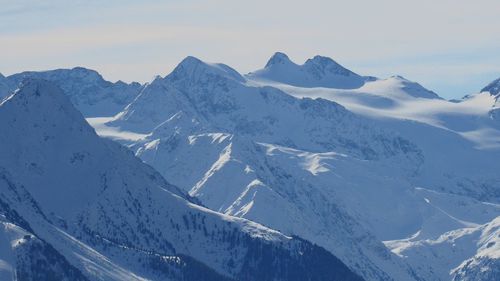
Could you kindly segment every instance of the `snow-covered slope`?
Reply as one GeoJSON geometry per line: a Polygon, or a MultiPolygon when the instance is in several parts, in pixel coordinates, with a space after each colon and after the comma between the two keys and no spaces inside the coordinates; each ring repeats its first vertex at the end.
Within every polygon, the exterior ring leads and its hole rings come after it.
{"type": "Polygon", "coordinates": [[[453,269],[452,273],[455,277],[454,280],[492,280],[490,281],[497,280],[500,275],[500,217],[491,222],[465,233],[461,237],[475,236],[473,241],[477,243],[478,249],[474,255],[460,264],[457,268],[453,269]]]}
{"type": "Polygon", "coordinates": [[[136,100],[127,107],[110,125],[119,126],[123,129],[146,133],[163,130],[179,122],[175,127],[200,132],[228,132],[250,137],[257,141],[277,144],[314,151],[324,151],[336,149],[340,152],[348,152],[364,159],[382,159],[394,157],[410,158],[418,163],[419,152],[411,143],[397,136],[370,126],[369,121],[354,115],[338,104],[324,100],[296,99],[272,87],[254,87],[246,84],[245,79],[234,70],[224,65],[211,65],[189,56],[169,75],[162,79],[156,79],[143,90],[136,100]]]}
{"type": "Polygon", "coordinates": [[[28,223],[12,208],[8,199],[13,195],[17,197],[17,203],[22,206],[21,198],[27,200],[21,194],[16,192],[6,176],[5,171],[0,170],[0,280],[88,280],[81,272],[69,263],[66,259],[49,244],[45,241],[34,235],[28,223]]]}
{"type": "Polygon", "coordinates": [[[343,89],[352,89],[361,87],[365,82],[374,79],[371,77],[363,77],[345,68],[330,58],[321,56],[317,56],[307,60],[303,65],[298,65],[290,60],[285,53],[276,52],[269,60],[263,69],[250,73],[247,76],[254,80],[275,81],[287,84],[303,87],[323,87],[343,89]]]}
{"type": "MultiPolygon", "coordinates": [[[[331,251],[366,278],[372,280],[412,280],[414,273],[396,257],[392,256],[376,236],[374,229],[365,227],[351,216],[360,216],[353,207],[345,208],[335,188],[359,185],[344,182],[341,178],[332,176],[336,168],[317,181],[315,175],[331,169],[323,167],[322,159],[335,162],[339,159],[344,170],[357,169],[369,160],[403,174],[412,174],[419,166],[421,159],[419,150],[411,143],[389,131],[378,128],[367,120],[354,115],[337,104],[324,100],[296,99],[274,88],[250,86],[245,79],[227,66],[206,63],[188,56],[168,77],[156,79],[147,85],[135,101],[107,125],[143,134],[144,138],[127,143],[140,157],[208,207],[229,214],[252,219],[278,229],[290,235],[295,234],[317,243],[331,251]]],[[[388,190],[396,190],[397,183],[392,183],[388,190]]],[[[351,177],[345,174],[342,179],[351,177]]],[[[374,174],[370,179],[377,180],[374,174]]]]}
{"type": "Polygon", "coordinates": [[[72,69],[61,69],[37,72],[29,71],[16,74],[7,77],[11,91],[15,90],[22,81],[27,78],[43,79],[54,82],[57,85],[69,96],[72,103],[85,117],[112,116],[119,112],[136,97],[141,88],[140,84],[135,82],[128,84],[121,81],[114,83],[104,80],[100,74],[93,70],[80,67],[76,67],[72,69]]]}
{"type": "MultiPolygon", "coordinates": [[[[243,76],[227,65],[206,63],[189,56],[170,74],[156,79],[140,88],[123,111],[112,117],[126,101],[77,102],[106,92],[106,87],[94,87],[98,79],[68,79],[63,88],[87,117],[102,116],[107,118],[87,118],[99,134],[121,142],[178,188],[165,182],[159,174],[114,143],[98,138],[58,90],[43,82],[45,91],[56,95],[37,95],[32,86],[30,98],[18,93],[0,107],[0,130],[10,132],[0,135],[0,141],[10,145],[0,147],[0,165],[5,173],[2,200],[8,201],[29,224],[30,228],[9,219],[23,231],[50,244],[66,261],[90,279],[179,279],[198,280],[201,273],[207,279],[246,279],[260,272],[259,281],[269,277],[270,267],[257,272],[256,267],[272,264],[280,279],[306,279],[300,272],[322,280],[318,264],[329,266],[333,277],[354,278],[328,251],[367,280],[493,280],[498,273],[498,218],[500,214],[500,176],[497,169],[500,155],[500,115],[496,80],[479,93],[450,103],[417,83],[398,76],[382,79],[362,77],[323,57],[316,57],[299,66],[290,61],[286,55],[277,53],[262,70],[243,76]],[[25,190],[30,200],[16,200],[19,196],[5,192],[12,190],[25,190]],[[304,241],[294,234],[322,246],[327,252],[304,241]],[[196,206],[195,201],[224,215],[196,206]],[[113,103],[113,111],[98,111],[113,103]],[[276,256],[280,263],[269,262],[270,256],[276,256]],[[97,91],[81,92],[86,86],[97,91]]],[[[16,259],[5,258],[11,268],[17,266],[16,259]]]]}
{"type": "Polygon", "coordinates": [[[293,96],[300,98],[320,98],[337,102],[356,114],[365,116],[375,122],[380,126],[397,132],[403,137],[415,143],[422,151],[424,162],[418,173],[411,181],[415,186],[421,186],[431,189],[472,196],[478,199],[496,202],[500,202],[498,187],[500,177],[494,168],[500,153],[500,122],[495,118],[498,114],[494,107],[496,97],[487,92],[469,96],[460,102],[452,102],[441,99],[437,95],[418,84],[397,76],[386,79],[380,79],[367,82],[359,89],[340,89],[299,87],[274,81],[253,80],[252,82],[260,86],[270,85],[276,87],[293,96]]]}
{"type": "MultiPolygon", "coordinates": [[[[307,85],[299,87],[250,74],[243,77],[226,65],[206,63],[188,56],[169,76],[159,77],[146,86],[138,97],[121,113],[105,124],[100,120],[90,120],[104,135],[118,139],[168,179],[210,208],[224,213],[251,219],[279,230],[287,235],[295,234],[323,246],[368,280],[412,280],[421,278],[427,280],[449,280],[453,276],[435,274],[426,267],[409,267],[404,263],[412,258],[393,256],[380,241],[419,241],[435,239],[447,232],[482,225],[496,218],[500,213],[497,203],[499,199],[499,175],[494,168],[499,156],[495,148],[495,127],[484,121],[491,108],[483,107],[492,101],[491,95],[479,95],[459,103],[448,102],[416,83],[397,76],[386,79],[366,79],[358,89],[340,89],[307,85]],[[357,114],[352,113],[333,101],[338,102],[357,114]],[[483,116],[477,120],[470,116],[483,116]]],[[[295,67],[283,54],[277,54],[269,64],[295,67]]],[[[466,246],[473,250],[478,247],[471,243],[466,246]]]]}
{"type": "Polygon", "coordinates": [[[479,280],[490,281],[497,280],[500,273],[500,230],[500,217],[482,225],[476,226],[471,226],[447,232],[434,239],[428,239],[417,241],[391,241],[386,243],[391,247],[394,247],[394,251],[400,255],[408,257],[409,262],[416,268],[421,268],[426,271],[433,272],[436,280],[446,280],[452,276],[453,280],[479,280]]]}
{"type": "Polygon", "coordinates": [[[362,280],[328,252],[302,239],[287,236],[253,222],[217,213],[195,204],[187,195],[168,183],[156,172],[118,144],[99,138],[59,88],[46,81],[26,80],[21,89],[0,105],[0,131],[9,133],[0,134],[0,165],[1,171],[0,196],[27,224],[16,224],[24,230],[16,229],[14,237],[23,231],[50,244],[54,251],[91,280],[201,280],[323,280],[362,280]]]}
{"type": "MultiPolygon", "coordinates": [[[[463,238],[470,228],[488,223],[500,215],[500,210],[497,204],[500,200],[500,175],[495,167],[500,157],[500,134],[497,85],[498,81],[493,82],[478,94],[471,95],[458,102],[446,101],[417,84],[397,76],[382,80],[367,81],[360,89],[346,90],[302,87],[277,80],[273,81],[257,79],[253,79],[254,84],[263,86],[268,85],[276,87],[293,96],[301,98],[321,98],[337,102],[354,112],[369,118],[380,126],[399,132],[402,136],[416,144],[422,152],[423,162],[418,171],[411,177],[403,177],[414,189],[413,194],[421,198],[416,202],[414,215],[420,212],[422,221],[416,224],[415,234],[410,235],[396,243],[387,242],[398,254],[401,244],[407,247],[402,257],[412,264],[412,268],[430,280],[447,280],[453,277],[459,280],[478,280],[497,275],[496,260],[486,259],[482,272],[479,266],[467,271],[467,264],[481,264],[467,260],[483,247],[470,239],[463,238]],[[463,241],[462,248],[469,254],[448,256],[431,247],[438,242],[428,243],[424,241],[439,241],[448,235],[448,231],[463,241]],[[427,250],[434,253],[426,256],[427,250]],[[425,276],[426,271],[434,274],[425,276]],[[461,264],[463,269],[455,269],[461,264]],[[428,257],[437,256],[436,260],[428,257]],[[489,202],[482,203],[476,200],[489,202]]],[[[377,212],[384,209],[379,206],[373,210],[377,217],[382,218],[377,212]]],[[[400,200],[399,196],[387,195],[392,200],[400,200]]],[[[399,177],[390,171],[391,177],[399,177]]]]}

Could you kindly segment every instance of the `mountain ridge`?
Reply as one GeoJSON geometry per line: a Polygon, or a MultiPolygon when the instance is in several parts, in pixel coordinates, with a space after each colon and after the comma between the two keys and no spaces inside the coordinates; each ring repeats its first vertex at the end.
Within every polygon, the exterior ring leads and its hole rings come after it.
{"type": "Polygon", "coordinates": [[[262,280],[321,280],[326,275],[332,280],[362,280],[329,252],[304,240],[287,236],[251,221],[220,214],[192,203],[187,195],[165,181],[158,173],[135,157],[125,148],[113,142],[99,138],[71,103],[61,89],[51,82],[28,78],[17,92],[0,106],[0,129],[10,133],[0,135],[2,157],[0,164],[13,179],[5,183],[0,181],[0,198],[13,202],[34,233],[49,243],[75,267],[91,280],[120,280],[126,279],[178,280],[184,278],[195,280],[203,276],[219,280],[229,279],[250,280],[255,276],[262,280]],[[32,200],[22,201],[14,192],[25,190],[32,200]],[[313,267],[317,262],[327,262],[330,266],[313,267]],[[269,271],[267,266],[272,264],[275,271],[269,271]]]}
{"type": "MultiPolygon", "coordinates": [[[[336,257],[352,271],[368,280],[436,280],[494,278],[498,257],[489,254],[496,249],[491,238],[498,232],[496,219],[500,214],[498,184],[500,179],[496,170],[499,138],[494,96],[485,91],[455,103],[444,100],[421,85],[399,76],[383,79],[363,77],[363,85],[357,88],[296,86],[281,82],[256,80],[250,75],[242,75],[227,65],[208,63],[188,56],[170,73],[138,88],[127,105],[114,103],[115,109],[106,111],[106,118],[94,118],[96,104],[89,104],[83,114],[99,134],[116,140],[127,147],[122,147],[109,140],[97,139],[93,129],[83,122],[82,114],[70,108],[81,105],[65,98],[75,96],[74,88],[98,85],[94,81],[69,81],[62,91],[50,86],[52,96],[38,96],[34,90],[24,99],[19,98],[19,91],[0,105],[0,128],[11,133],[0,136],[1,143],[8,143],[0,151],[10,161],[0,159],[0,167],[7,168],[10,185],[0,181],[0,199],[9,203],[31,227],[11,218],[11,222],[51,245],[72,265],[91,278],[80,255],[94,262],[93,268],[116,280],[128,275],[133,279],[191,278],[248,279],[257,272],[254,264],[273,264],[272,255],[280,255],[279,276],[306,278],[288,267],[293,266],[308,274],[319,264],[313,261],[319,256],[336,257]],[[21,204],[9,190],[21,190],[33,198],[21,204]],[[437,267],[430,264],[436,251],[450,254],[439,259],[437,267]],[[44,198],[46,190],[54,190],[55,198],[44,198]],[[307,260],[297,259],[303,251],[310,253],[307,260]],[[64,192],[77,194],[64,202],[64,192]],[[65,203],[75,207],[73,212],[65,212],[65,203]],[[152,167],[144,165],[134,157],[133,153],[152,167]],[[481,244],[474,243],[474,237],[481,237],[481,244]],[[39,209],[28,206],[34,201],[39,209]],[[323,248],[312,247],[308,240],[323,248]]],[[[324,74],[323,66],[337,68],[332,59],[316,56],[307,64],[313,71],[296,75],[314,77],[314,73],[324,74]]],[[[277,53],[265,66],[295,65],[284,53],[277,53]]],[[[332,259],[341,273],[356,278],[332,259]]],[[[94,94],[98,96],[107,93],[100,88],[94,94]]],[[[109,92],[111,97],[120,93],[109,92]]]]}
{"type": "Polygon", "coordinates": [[[278,51],[269,59],[264,68],[250,73],[245,76],[253,80],[263,80],[284,83],[296,86],[311,87],[321,87],[345,89],[352,89],[361,87],[365,82],[374,79],[371,77],[363,77],[347,69],[336,62],[332,58],[317,55],[309,59],[303,64],[299,65],[291,61],[287,55],[278,51]]]}

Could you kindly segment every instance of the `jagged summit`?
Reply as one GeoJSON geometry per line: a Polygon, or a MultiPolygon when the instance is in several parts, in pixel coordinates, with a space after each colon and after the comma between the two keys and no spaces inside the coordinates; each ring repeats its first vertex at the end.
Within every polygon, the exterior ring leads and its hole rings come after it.
{"type": "Polygon", "coordinates": [[[3,93],[15,90],[23,80],[29,78],[46,80],[55,83],[68,96],[75,107],[79,110],[87,117],[91,117],[112,116],[119,112],[138,95],[142,85],[135,82],[128,84],[120,81],[115,83],[106,80],[97,71],[82,67],[75,67],[71,69],[59,69],[44,71],[28,71],[12,75],[7,78],[6,90],[0,90],[0,97],[3,93]]]}
{"type": "Polygon", "coordinates": [[[18,83],[22,81],[26,78],[36,78],[48,80],[69,79],[75,80],[79,80],[86,83],[111,83],[106,81],[105,81],[101,74],[94,70],[82,67],[76,67],[69,69],[63,68],[51,70],[43,71],[27,71],[12,75],[7,78],[18,83]]]}
{"type": "Polygon", "coordinates": [[[481,90],[481,92],[489,92],[490,94],[495,96],[500,94],[500,78],[497,79],[493,81],[481,90]]]}
{"type": "Polygon", "coordinates": [[[344,68],[343,67],[331,58],[329,57],[318,55],[317,55],[312,58],[308,59],[307,59],[304,65],[308,65],[313,64],[325,66],[333,66],[331,65],[344,68]]]}
{"type": "Polygon", "coordinates": [[[265,67],[270,67],[274,65],[281,64],[294,64],[285,53],[280,52],[276,52],[268,61],[265,67]]]}
{"type": "Polygon", "coordinates": [[[223,78],[230,79],[234,80],[238,82],[244,82],[245,78],[242,76],[235,70],[227,65],[218,63],[214,64],[205,62],[197,58],[192,56],[188,56],[180,62],[178,66],[171,73],[164,78],[171,81],[179,81],[188,79],[194,82],[200,82],[205,80],[214,78],[218,79],[223,78]]]}
{"type": "Polygon", "coordinates": [[[277,51],[269,60],[264,68],[248,74],[247,77],[254,80],[259,80],[272,81],[302,87],[321,87],[345,89],[352,89],[361,87],[370,78],[361,76],[343,67],[332,59],[328,57],[318,55],[308,59],[304,64],[299,65],[291,61],[287,55],[277,51]]]}
{"type": "Polygon", "coordinates": [[[347,76],[359,76],[351,71],[345,68],[332,59],[328,57],[316,55],[313,59],[309,59],[305,62],[304,67],[308,68],[308,72],[315,74],[319,78],[323,77],[329,74],[329,73],[338,75],[347,76]]]}

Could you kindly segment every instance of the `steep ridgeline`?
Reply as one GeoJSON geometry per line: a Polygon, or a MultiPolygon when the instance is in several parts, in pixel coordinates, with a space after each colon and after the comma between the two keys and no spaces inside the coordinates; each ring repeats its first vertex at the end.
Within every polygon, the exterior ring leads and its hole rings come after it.
{"type": "Polygon", "coordinates": [[[303,87],[321,87],[343,89],[353,89],[361,87],[367,81],[374,79],[373,77],[363,77],[345,68],[330,58],[321,56],[317,56],[307,60],[304,64],[299,65],[291,61],[286,54],[277,52],[268,61],[264,68],[248,74],[251,79],[258,80],[263,80],[274,81],[286,84],[303,87]]]}
{"type": "Polygon", "coordinates": [[[72,69],[61,69],[36,72],[30,71],[12,75],[5,78],[8,82],[11,91],[15,90],[25,78],[42,79],[54,82],[57,85],[69,96],[72,103],[85,117],[91,117],[112,116],[119,112],[137,96],[142,86],[135,82],[128,84],[121,81],[114,83],[104,80],[100,74],[93,70],[80,67],[76,67],[72,69]]]}
{"type": "Polygon", "coordinates": [[[144,161],[157,169],[160,173],[212,209],[236,216],[252,219],[290,235],[297,235],[325,247],[367,280],[414,280],[418,278],[414,272],[380,242],[382,235],[391,238],[415,232],[421,215],[414,215],[415,198],[408,194],[408,185],[388,173],[410,176],[417,170],[422,160],[419,150],[410,142],[389,131],[380,129],[368,120],[355,115],[336,103],[325,100],[297,99],[275,88],[252,86],[236,71],[223,64],[209,64],[188,56],[173,72],[164,78],[158,78],[148,84],[137,98],[108,125],[147,135],[144,139],[133,142],[131,147],[144,161]],[[386,224],[381,224],[385,220],[399,222],[393,233],[386,224]],[[402,202],[395,200],[388,202],[387,196],[399,196],[402,202]],[[377,208],[387,209],[387,212],[376,212],[377,208]],[[401,209],[396,213],[390,212],[392,208],[401,209]]]}
{"type": "Polygon", "coordinates": [[[364,159],[383,159],[400,157],[417,165],[420,158],[418,149],[408,141],[372,126],[368,121],[353,114],[338,104],[326,100],[296,99],[275,88],[269,87],[256,87],[246,84],[246,79],[227,65],[219,64],[209,64],[192,57],[187,57],[166,78],[158,78],[148,84],[135,101],[125,108],[110,125],[118,125],[125,130],[143,133],[165,130],[175,123],[182,122],[176,128],[200,133],[207,132],[217,132],[230,133],[249,137],[256,141],[270,143],[312,151],[329,151],[334,150],[364,159]]]}
{"type": "Polygon", "coordinates": [[[0,131],[5,133],[0,134],[0,210],[5,228],[2,238],[2,255],[9,255],[8,264],[1,267],[32,276],[36,276],[35,280],[288,280],[362,280],[329,252],[302,239],[290,237],[250,221],[217,213],[194,204],[192,199],[166,181],[156,172],[118,144],[99,138],[59,88],[47,81],[27,80],[16,93],[0,105],[0,131]]]}

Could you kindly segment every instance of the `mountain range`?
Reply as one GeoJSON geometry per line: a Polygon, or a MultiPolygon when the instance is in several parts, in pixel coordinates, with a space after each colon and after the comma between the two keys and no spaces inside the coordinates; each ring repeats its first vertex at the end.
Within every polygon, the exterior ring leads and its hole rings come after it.
{"type": "Polygon", "coordinates": [[[316,56],[299,66],[282,53],[275,53],[262,69],[243,75],[227,65],[204,62],[194,57],[187,57],[169,74],[144,84],[105,81],[96,71],[80,68],[22,73],[0,78],[0,130],[7,133],[0,136],[2,182],[0,203],[5,229],[3,235],[4,277],[19,271],[31,277],[38,273],[69,280],[120,280],[124,278],[166,280],[244,280],[496,280],[499,264],[500,175],[496,169],[500,153],[499,80],[460,100],[448,101],[417,83],[397,75],[384,79],[356,74],[327,57],[316,56]],[[38,271],[29,264],[52,264],[38,271]]]}

